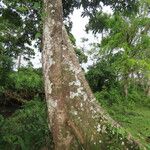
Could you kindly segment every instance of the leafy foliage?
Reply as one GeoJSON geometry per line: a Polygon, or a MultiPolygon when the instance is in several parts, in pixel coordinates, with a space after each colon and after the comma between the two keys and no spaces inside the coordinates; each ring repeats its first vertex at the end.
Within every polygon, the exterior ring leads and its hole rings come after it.
{"type": "MultiPolygon", "coordinates": [[[[109,65],[111,61],[111,63],[112,69],[115,73],[117,77],[116,80],[119,79],[122,84],[124,91],[125,96],[127,96],[131,80],[138,84],[137,81],[138,76],[140,76],[136,74],[142,74],[143,78],[149,80],[147,77],[150,71],[149,58],[150,41],[149,34],[150,28],[149,24],[150,20],[149,15],[149,5],[145,5],[148,3],[142,3],[139,8],[140,10],[137,14],[133,14],[126,16],[122,15],[122,13],[115,12],[113,15],[104,14],[100,11],[101,12],[97,12],[95,16],[91,18],[89,23],[87,26],[87,30],[92,30],[95,34],[98,33],[103,33],[104,35],[100,44],[99,43],[100,54],[100,58],[101,64],[104,59],[109,65]]],[[[140,84],[142,85],[142,81],[140,84]]],[[[95,76],[96,78],[96,73],[95,76]]]]}
{"type": "Polygon", "coordinates": [[[42,73],[41,69],[25,68],[20,68],[17,72],[15,71],[11,71],[8,76],[7,81],[5,84],[5,86],[3,85],[0,86],[0,94],[1,98],[0,103],[3,104],[5,103],[5,105],[8,103],[21,103],[21,104],[25,102],[26,101],[33,99],[36,97],[41,98],[39,99],[44,99],[44,87],[43,82],[42,73]]]}
{"type": "Polygon", "coordinates": [[[116,82],[117,74],[116,74],[114,66],[113,67],[112,62],[115,60],[110,60],[109,62],[104,59],[101,59],[98,63],[93,66],[89,67],[89,70],[86,75],[86,79],[88,80],[90,86],[94,92],[99,91],[100,91],[104,88],[110,88],[111,86],[115,86],[116,82]]]}
{"type": "Polygon", "coordinates": [[[75,48],[75,51],[77,56],[79,60],[80,65],[82,63],[86,63],[87,61],[87,57],[84,53],[83,51],[82,53],[82,50],[78,48],[75,48]]]}
{"type": "Polygon", "coordinates": [[[40,69],[38,70],[31,68],[22,68],[17,72],[13,72],[9,75],[11,82],[9,85],[9,88],[14,89],[16,91],[27,90],[28,92],[33,90],[34,91],[38,92],[42,92],[44,87],[43,86],[42,73],[40,69]]]}
{"type": "Polygon", "coordinates": [[[12,117],[5,119],[1,116],[0,117],[0,149],[7,150],[17,149],[26,150],[26,149],[30,150],[37,150],[42,148],[46,146],[49,147],[52,145],[52,137],[50,137],[49,129],[48,128],[48,124],[46,120],[46,109],[45,104],[37,99],[34,100],[29,102],[24,105],[22,109],[18,110],[14,113],[12,117]]]}

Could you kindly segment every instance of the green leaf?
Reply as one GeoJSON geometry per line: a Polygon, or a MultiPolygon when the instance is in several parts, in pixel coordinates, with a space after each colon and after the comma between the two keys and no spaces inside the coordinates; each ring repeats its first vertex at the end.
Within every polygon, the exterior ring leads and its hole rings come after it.
{"type": "Polygon", "coordinates": [[[35,9],[39,9],[40,8],[40,4],[37,2],[35,2],[33,8],[35,9]]]}
{"type": "Polygon", "coordinates": [[[37,34],[36,32],[35,39],[36,39],[40,38],[42,34],[38,32],[37,34]]]}

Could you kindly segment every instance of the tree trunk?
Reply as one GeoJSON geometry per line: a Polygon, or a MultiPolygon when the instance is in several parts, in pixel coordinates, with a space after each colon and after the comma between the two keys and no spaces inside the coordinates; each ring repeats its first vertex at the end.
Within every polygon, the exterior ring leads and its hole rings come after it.
{"type": "Polygon", "coordinates": [[[119,125],[110,118],[96,101],[87,83],[74,51],[73,47],[70,42],[65,28],[63,25],[62,4],[61,0],[44,0],[44,13],[45,15],[43,25],[43,69],[45,85],[46,101],[47,102],[48,114],[49,127],[52,133],[54,142],[54,150],[73,150],[84,149],[88,150],[96,149],[101,150],[108,149],[112,146],[122,149],[140,149],[137,143],[133,141],[130,137],[126,138],[118,136],[118,129],[116,134],[116,128],[120,128],[119,125]]]}
{"type": "Polygon", "coordinates": [[[19,70],[21,66],[21,54],[19,54],[18,59],[17,71],[18,70],[19,70]]]}
{"type": "Polygon", "coordinates": [[[124,81],[124,93],[126,99],[128,96],[128,82],[126,81],[124,81]]]}
{"type": "Polygon", "coordinates": [[[126,99],[128,96],[128,91],[129,83],[128,79],[129,77],[129,73],[126,73],[124,74],[123,83],[124,95],[126,99]]]}

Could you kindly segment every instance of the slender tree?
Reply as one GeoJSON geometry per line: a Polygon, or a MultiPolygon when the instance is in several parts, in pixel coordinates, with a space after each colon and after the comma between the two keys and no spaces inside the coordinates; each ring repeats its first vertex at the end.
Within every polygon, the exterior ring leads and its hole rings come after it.
{"type": "Polygon", "coordinates": [[[49,126],[52,132],[54,143],[54,149],[58,150],[77,149],[108,149],[114,143],[117,148],[124,149],[139,149],[139,145],[129,138],[119,138],[115,143],[117,137],[114,131],[118,127],[117,123],[113,121],[97,103],[86,81],[83,73],[68,36],[65,28],[63,24],[63,15],[62,0],[43,0],[44,5],[43,7],[44,11],[43,34],[43,69],[45,85],[45,90],[47,105],[49,126]],[[109,127],[113,125],[113,128],[109,127]]]}

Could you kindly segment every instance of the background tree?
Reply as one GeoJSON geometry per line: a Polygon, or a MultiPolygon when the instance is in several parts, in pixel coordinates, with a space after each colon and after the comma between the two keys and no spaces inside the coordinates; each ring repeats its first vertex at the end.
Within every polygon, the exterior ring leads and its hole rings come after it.
{"type": "MultiPolygon", "coordinates": [[[[95,17],[91,18],[91,19],[88,26],[87,25],[87,30],[91,30],[95,33],[101,33],[101,32],[105,33],[100,45],[100,61],[107,60],[107,62],[110,62],[110,59],[116,60],[111,64],[116,67],[115,68],[118,77],[122,83],[122,84],[124,88],[124,93],[126,97],[127,97],[130,84],[131,81],[137,84],[136,80],[139,76],[141,74],[145,74],[145,78],[148,75],[146,75],[149,71],[149,52],[150,46],[149,48],[150,43],[149,39],[149,25],[150,27],[149,21],[150,23],[149,14],[149,7],[148,3],[144,3],[144,5],[141,1],[140,9],[139,12],[135,15],[136,14],[125,15],[117,12],[112,15],[103,14],[100,12],[97,13],[95,17]],[[102,25],[101,21],[103,17],[104,18],[103,23],[102,25]],[[137,71],[138,73],[139,75],[137,75],[137,71]],[[118,56],[120,57],[115,57],[118,56]]],[[[140,84],[141,86],[142,84],[142,80],[140,84]]]]}

